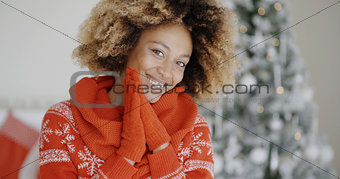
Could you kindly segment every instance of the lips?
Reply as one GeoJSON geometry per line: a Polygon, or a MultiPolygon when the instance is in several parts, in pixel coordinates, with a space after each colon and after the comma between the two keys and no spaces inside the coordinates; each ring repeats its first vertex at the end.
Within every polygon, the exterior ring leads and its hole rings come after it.
{"type": "Polygon", "coordinates": [[[165,83],[165,81],[161,80],[158,78],[151,76],[147,74],[146,77],[152,80],[153,81],[154,81],[162,85],[166,84],[165,83]]]}

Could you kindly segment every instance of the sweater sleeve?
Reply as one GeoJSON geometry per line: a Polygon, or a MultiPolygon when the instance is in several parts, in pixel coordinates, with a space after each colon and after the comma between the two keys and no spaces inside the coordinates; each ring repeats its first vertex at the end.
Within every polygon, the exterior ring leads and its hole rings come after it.
{"type": "Polygon", "coordinates": [[[111,178],[116,178],[127,179],[131,179],[132,177],[138,170],[130,164],[121,156],[115,153],[108,158],[98,171],[98,174],[97,174],[91,178],[106,178],[104,179],[111,178]]]}
{"type": "MultiPolygon", "coordinates": [[[[52,113],[56,111],[53,111],[49,109],[46,113],[43,120],[40,135],[39,147],[40,169],[40,178],[52,178],[50,179],[59,178],[77,178],[77,171],[71,160],[67,146],[64,139],[65,137],[65,132],[68,132],[69,129],[63,128],[63,122],[62,117],[52,113]]],[[[68,127],[65,123],[64,126],[68,127]]]]}
{"type": "Polygon", "coordinates": [[[151,178],[206,178],[214,178],[214,156],[208,123],[202,116],[198,115],[196,119],[194,129],[192,133],[192,139],[189,147],[181,147],[181,153],[186,155],[186,157],[182,164],[178,159],[175,150],[171,144],[166,148],[160,151],[153,154],[148,154],[148,158],[150,165],[151,174],[151,178]]]}
{"type": "Polygon", "coordinates": [[[88,155],[96,163],[96,167],[91,169],[88,174],[93,178],[111,178],[118,177],[124,179],[130,179],[139,170],[130,164],[121,156],[115,153],[108,157],[105,162],[93,154],[91,152],[86,146],[79,146],[77,141],[82,139],[78,137],[75,137],[78,132],[75,126],[72,116],[71,109],[66,106],[62,103],[59,103],[48,110],[45,115],[42,124],[40,135],[39,147],[40,163],[40,178],[47,178],[55,179],[60,178],[78,178],[78,169],[87,168],[86,163],[75,165],[74,158],[75,157],[80,160],[88,158],[88,155]]]}

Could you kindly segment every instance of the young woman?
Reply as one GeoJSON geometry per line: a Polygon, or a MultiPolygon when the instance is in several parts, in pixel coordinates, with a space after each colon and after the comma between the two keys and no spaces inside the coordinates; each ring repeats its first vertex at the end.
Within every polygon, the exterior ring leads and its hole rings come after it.
{"type": "Polygon", "coordinates": [[[214,178],[214,154],[207,121],[198,112],[195,100],[205,97],[214,97],[214,93],[196,93],[201,87],[209,85],[216,87],[226,82],[233,83],[233,71],[235,64],[233,46],[231,40],[234,18],[229,11],[212,0],[181,1],[151,0],[132,1],[110,0],[103,0],[98,3],[80,29],[79,40],[84,43],[74,50],[73,57],[77,58],[82,66],[88,67],[92,71],[110,71],[119,72],[121,81],[111,76],[100,76],[83,78],[69,89],[74,92],[75,98],[55,104],[46,113],[43,120],[40,141],[40,177],[46,178],[214,178]],[[115,104],[118,100],[120,105],[109,107],[96,107],[102,104],[115,104]],[[94,107],[85,107],[76,104],[90,104],[94,107]]]}

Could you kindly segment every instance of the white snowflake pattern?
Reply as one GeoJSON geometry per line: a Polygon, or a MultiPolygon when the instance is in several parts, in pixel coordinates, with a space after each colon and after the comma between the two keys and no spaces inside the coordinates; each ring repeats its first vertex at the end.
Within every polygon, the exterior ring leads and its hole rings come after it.
{"type": "MultiPolygon", "coordinates": [[[[183,166],[181,165],[177,170],[164,176],[157,178],[160,179],[165,179],[169,178],[176,179],[180,179],[185,178],[185,175],[183,166]]],[[[151,176],[148,177],[144,179],[151,179],[151,176]]]]}
{"type": "Polygon", "coordinates": [[[70,125],[66,123],[63,125],[62,126],[59,122],[60,129],[53,129],[49,127],[48,126],[48,125],[50,121],[48,118],[42,125],[42,129],[40,133],[40,141],[39,146],[41,150],[44,146],[44,143],[49,143],[50,141],[48,137],[50,135],[55,134],[55,135],[63,137],[62,141],[61,139],[61,144],[66,144],[66,145],[71,153],[73,153],[75,150],[75,146],[70,142],[73,141],[75,139],[74,135],[71,135],[70,132],[70,125]]]}
{"type": "Polygon", "coordinates": [[[205,169],[205,170],[209,171],[210,174],[213,178],[214,174],[214,164],[212,162],[199,160],[187,160],[184,165],[185,167],[185,168],[184,172],[195,171],[193,170],[201,169],[205,169]]]}
{"type": "MultiPolygon", "coordinates": [[[[212,150],[212,143],[210,141],[212,140],[207,141],[203,139],[201,139],[201,138],[203,134],[203,132],[199,132],[196,136],[195,133],[195,131],[193,134],[194,138],[191,144],[192,149],[195,151],[196,151],[201,154],[202,152],[201,146],[202,147],[208,147],[209,149],[208,153],[207,151],[207,156],[211,155],[213,151],[212,150]]],[[[210,135],[209,138],[210,140],[210,135]]]]}
{"type": "Polygon", "coordinates": [[[62,144],[66,144],[66,145],[68,148],[71,154],[72,153],[75,151],[75,147],[74,144],[70,143],[75,139],[75,136],[70,134],[70,125],[66,123],[63,125],[62,126],[59,122],[59,126],[61,127],[61,131],[60,129],[56,129],[55,132],[56,135],[61,136],[64,138],[61,141],[62,144]]]}
{"type": "Polygon", "coordinates": [[[184,147],[183,149],[183,142],[182,140],[178,148],[178,150],[177,157],[182,164],[184,162],[184,158],[189,158],[192,154],[192,150],[191,152],[190,147],[184,147]]]}
{"type": "Polygon", "coordinates": [[[206,121],[203,116],[199,115],[196,117],[196,119],[194,124],[194,128],[201,127],[209,127],[207,122],[206,121]]]}
{"type": "Polygon", "coordinates": [[[79,134],[79,131],[77,130],[70,105],[70,101],[68,100],[56,104],[49,108],[49,109],[46,114],[50,113],[53,114],[60,116],[68,122],[71,126],[75,132],[79,134]]]}
{"type": "Polygon", "coordinates": [[[206,140],[202,139],[203,133],[204,132],[200,132],[196,134],[195,133],[195,129],[197,129],[203,127],[208,127],[208,125],[206,121],[202,116],[198,115],[196,118],[194,125],[192,136],[193,136],[193,139],[189,147],[183,147],[184,144],[182,140],[178,148],[178,150],[177,157],[181,163],[182,163],[193,155],[193,151],[196,151],[201,154],[202,152],[202,148],[200,147],[208,147],[209,151],[208,149],[207,156],[214,154],[213,153],[213,152],[210,134],[208,137],[209,137],[209,140],[206,140]]]}
{"type": "Polygon", "coordinates": [[[69,162],[71,161],[70,156],[69,156],[67,151],[58,149],[49,149],[51,150],[42,151],[39,153],[40,157],[39,156],[40,162],[40,166],[41,166],[48,163],[55,162],[69,162]]]}
{"type": "Polygon", "coordinates": [[[97,172],[98,168],[104,163],[104,160],[102,160],[99,158],[94,154],[92,155],[90,150],[85,146],[84,147],[84,151],[78,151],[78,157],[83,161],[82,163],[78,165],[78,169],[82,169],[86,168],[87,170],[87,174],[91,176],[98,173],[97,172]]]}
{"type": "Polygon", "coordinates": [[[53,129],[52,129],[48,127],[47,126],[50,121],[51,120],[46,120],[42,125],[42,129],[40,133],[40,138],[39,147],[41,150],[44,146],[44,142],[50,143],[49,142],[51,141],[48,139],[48,135],[52,135],[54,133],[53,129]]]}
{"type": "Polygon", "coordinates": [[[100,170],[102,169],[98,169],[98,173],[92,176],[91,178],[78,176],[78,179],[108,179],[108,177],[100,170]]]}

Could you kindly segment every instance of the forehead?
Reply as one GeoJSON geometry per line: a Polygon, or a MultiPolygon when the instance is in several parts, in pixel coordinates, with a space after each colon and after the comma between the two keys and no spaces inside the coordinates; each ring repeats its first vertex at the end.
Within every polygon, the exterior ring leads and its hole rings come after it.
{"type": "Polygon", "coordinates": [[[184,26],[177,24],[172,24],[168,25],[164,25],[151,29],[143,31],[139,40],[140,42],[141,43],[145,45],[153,41],[161,42],[165,44],[171,48],[169,49],[174,49],[189,52],[187,51],[191,52],[192,48],[192,41],[190,33],[184,26]]]}

